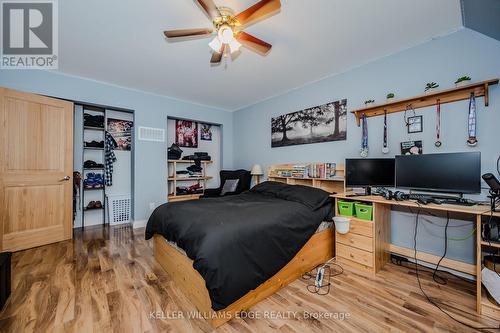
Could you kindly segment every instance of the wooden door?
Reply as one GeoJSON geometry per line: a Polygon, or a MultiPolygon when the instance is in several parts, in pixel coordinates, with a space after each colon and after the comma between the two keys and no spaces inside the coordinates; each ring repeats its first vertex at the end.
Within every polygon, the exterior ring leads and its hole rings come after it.
{"type": "Polygon", "coordinates": [[[72,181],[73,159],[73,103],[32,94],[20,92],[0,87],[0,251],[16,251],[72,238],[72,181]]]}

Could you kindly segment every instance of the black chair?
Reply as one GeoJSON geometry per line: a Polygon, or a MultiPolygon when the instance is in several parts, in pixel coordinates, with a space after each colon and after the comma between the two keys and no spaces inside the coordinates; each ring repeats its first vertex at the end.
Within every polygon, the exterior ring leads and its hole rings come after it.
{"type": "Polygon", "coordinates": [[[220,170],[220,184],[219,188],[213,189],[206,189],[202,198],[213,197],[219,197],[224,184],[226,180],[231,179],[238,179],[239,181],[235,192],[229,192],[224,195],[234,195],[239,194],[250,189],[251,181],[251,175],[250,171],[241,169],[239,170],[220,170]]]}

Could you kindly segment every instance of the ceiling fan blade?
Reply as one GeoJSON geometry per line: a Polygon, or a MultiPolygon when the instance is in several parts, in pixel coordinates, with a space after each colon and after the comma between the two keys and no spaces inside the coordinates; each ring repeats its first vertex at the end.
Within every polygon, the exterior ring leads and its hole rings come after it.
{"type": "Polygon", "coordinates": [[[203,10],[212,20],[220,16],[222,16],[221,15],[217,7],[213,1],[214,0],[196,0],[203,10]]]}
{"type": "Polygon", "coordinates": [[[280,0],[261,0],[261,1],[252,6],[235,16],[236,20],[242,25],[247,25],[261,19],[266,17],[274,13],[280,9],[281,5],[280,0]]]}
{"type": "Polygon", "coordinates": [[[225,49],[226,45],[227,44],[222,44],[222,45],[219,52],[213,52],[212,57],[209,63],[216,64],[220,63],[224,54],[225,49]]]}
{"type": "Polygon", "coordinates": [[[195,36],[209,36],[212,32],[214,30],[205,28],[201,28],[199,29],[183,29],[164,31],[164,35],[168,38],[190,37],[195,36]]]}
{"type": "Polygon", "coordinates": [[[271,50],[272,46],[272,45],[254,36],[243,31],[241,31],[236,35],[236,39],[242,44],[247,47],[260,54],[265,55],[271,50]]]}

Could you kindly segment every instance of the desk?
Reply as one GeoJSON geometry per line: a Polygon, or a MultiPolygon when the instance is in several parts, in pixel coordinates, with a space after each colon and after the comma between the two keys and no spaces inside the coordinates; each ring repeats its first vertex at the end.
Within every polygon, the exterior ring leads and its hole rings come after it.
{"type": "MultiPolygon", "coordinates": [[[[436,211],[467,214],[473,216],[476,226],[476,265],[445,258],[441,262],[441,266],[476,276],[476,308],[479,315],[483,312],[487,315],[496,317],[500,316],[500,308],[494,305],[482,296],[481,279],[482,245],[487,246],[487,243],[481,240],[481,217],[492,215],[500,218],[500,212],[491,212],[490,207],[481,205],[465,206],[446,204],[439,205],[435,204],[422,205],[413,200],[403,201],[388,200],[380,196],[352,196],[352,193],[341,193],[330,196],[335,198],[335,211],[337,216],[339,215],[338,200],[347,200],[371,203],[373,207],[373,216],[371,221],[363,221],[352,217],[353,228],[348,235],[353,232],[352,236],[341,235],[337,234],[336,241],[336,253],[340,260],[358,266],[375,274],[390,260],[390,252],[412,258],[414,257],[414,249],[397,246],[390,243],[390,230],[391,216],[390,212],[393,206],[406,207],[415,211],[419,209],[425,211],[436,211]],[[371,234],[363,234],[371,239],[372,248],[366,246],[366,237],[360,243],[360,226],[361,222],[371,224],[371,234]]],[[[436,265],[440,257],[421,251],[417,251],[417,259],[436,265]]]]}

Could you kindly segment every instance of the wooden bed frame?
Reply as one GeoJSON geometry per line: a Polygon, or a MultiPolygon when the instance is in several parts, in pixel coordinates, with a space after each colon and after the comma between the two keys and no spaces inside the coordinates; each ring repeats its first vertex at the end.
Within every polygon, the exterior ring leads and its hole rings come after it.
{"type": "MultiPolygon", "coordinates": [[[[313,235],[291,261],[272,277],[221,311],[214,311],[211,307],[211,303],[204,279],[193,267],[193,261],[173,247],[160,235],[154,235],[154,257],[160,264],[173,280],[176,285],[191,301],[213,327],[218,327],[233,318],[240,312],[246,310],[295,280],[318,265],[323,263],[334,257],[335,240],[334,235],[334,228],[330,228],[313,235]]],[[[328,192],[344,191],[344,169],[343,165],[337,165],[337,174],[340,178],[332,179],[294,179],[278,176],[273,173],[275,169],[292,169],[295,165],[308,163],[292,163],[269,167],[268,180],[285,182],[292,185],[303,185],[320,188],[328,192]]]]}
{"type": "Polygon", "coordinates": [[[240,312],[246,310],[295,280],[318,265],[325,262],[334,256],[334,228],[330,228],[313,235],[309,240],[290,262],[272,277],[224,309],[219,311],[212,310],[211,303],[204,279],[193,267],[193,261],[172,246],[160,235],[154,235],[154,257],[169,275],[177,286],[191,301],[213,327],[217,327],[234,318],[240,312]]]}

